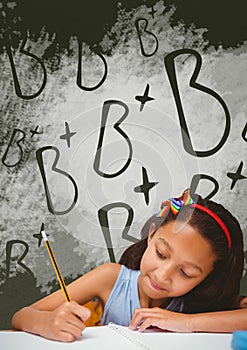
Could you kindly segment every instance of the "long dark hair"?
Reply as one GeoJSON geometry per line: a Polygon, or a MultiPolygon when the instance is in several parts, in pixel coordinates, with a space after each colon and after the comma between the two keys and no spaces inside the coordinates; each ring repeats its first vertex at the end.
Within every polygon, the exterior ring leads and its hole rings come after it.
{"type": "Polygon", "coordinates": [[[149,229],[151,224],[155,225],[155,230],[173,220],[184,221],[199,231],[201,235],[209,241],[217,259],[214,265],[214,269],[203,281],[184,296],[184,312],[191,313],[211,311],[228,310],[238,308],[240,300],[239,294],[240,292],[240,281],[242,276],[244,263],[243,240],[243,236],[242,231],[238,222],[229,211],[221,205],[210,200],[203,200],[199,195],[193,195],[197,203],[209,209],[219,217],[225,224],[230,234],[232,243],[230,250],[228,249],[226,237],[221,227],[211,216],[204,212],[189,205],[182,207],[178,215],[176,217],[170,210],[165,219],[154,215],[146,222],[141,231],[141,240],[127,248],[121,257],[119,263],[131,269],[139,270],[142,256],[147,247],[147,240],[149,229]]]}

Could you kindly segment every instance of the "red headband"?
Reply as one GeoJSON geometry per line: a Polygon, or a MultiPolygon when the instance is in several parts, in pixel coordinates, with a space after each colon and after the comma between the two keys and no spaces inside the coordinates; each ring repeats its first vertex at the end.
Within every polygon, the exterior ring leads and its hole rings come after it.
{"type": "Polygon", "coordinates": [[[203,211],[209,215],[219,224],[223,231],[226,237],[228,246],[228,250],[230,250],[232,244],[230,234],[226,226],[222,220],[213,212],[207,208],[201,205],[197,204],[191,204],[191,206],[200,210],[203,211]]]}

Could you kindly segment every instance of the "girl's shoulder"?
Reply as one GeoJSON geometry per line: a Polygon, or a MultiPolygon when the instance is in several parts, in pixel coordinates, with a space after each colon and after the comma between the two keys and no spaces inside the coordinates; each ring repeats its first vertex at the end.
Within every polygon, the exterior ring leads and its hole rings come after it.
{"type": "Polygon", "coordinates": [[[104,264],[99,266],[95,268],[94,272],[94,280],[95,278],[99,287],[98,296],[100,297],[104,304],[105,304],[116,282],[120,272],[121,268],[122,265],[115,263],[106,263],[104,264]],[[102,290],[102,286],[103,284],[104,288],[102,290]]]}
{"type": "Polygon", "coordinates": [[[115,282],[118,276],[121,269],[122,265],[121,265],[117,263],[107,263],[100,265],[91,271],[86,275],[90,276],[90,275],[97,279],[100,283],[101,282],[107,283],[107,281],[111,281],[115,282]]]}
{"type": "Polygon", "coordinates": [[[121,265],[114,263],[107,263],[97,267],[93,269],[76,280],[69,285],[68,289],[72,299],[76,301],[81,304],[84,304],[90,300],[98,297],[105,303],[118,277],[119,273],[121,269],[121,265]]]}
{"type": "Polygon", "coordinates": [[[121,269],[122,265],[121,265],[117,263],[106,263],[104,264],[99,266],[94,270],[100,280],[101,279],[105,281],[103,282],[112,281],[114,284],[117,279],[121,269]]]}
{"type": "Polygon", "coordinates": [[[122,265],[118,263],[108,262],[109,263],[105,263],[99,266],[98,267],[98,268],[102,268],[103,270],[115,272],[119,272],[122,266],[122,265]]]}

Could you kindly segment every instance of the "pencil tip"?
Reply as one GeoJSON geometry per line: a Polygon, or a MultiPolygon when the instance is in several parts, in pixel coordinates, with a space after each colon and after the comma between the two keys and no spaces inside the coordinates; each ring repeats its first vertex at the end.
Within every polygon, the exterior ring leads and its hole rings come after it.
{"type": "Polygon", "coordinates": [[[41,230],[42,231],[44,231],[44,223],[42,221],[41,230]]]}

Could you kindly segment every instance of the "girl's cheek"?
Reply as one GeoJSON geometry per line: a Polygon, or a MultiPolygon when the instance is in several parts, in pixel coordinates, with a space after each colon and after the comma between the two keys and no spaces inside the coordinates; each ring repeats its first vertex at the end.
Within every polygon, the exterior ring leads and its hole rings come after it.
{"type": "Polygon", "coordinates": [[[179,283],[178,285],[178,289],[180,289],[181,294],[181,295],[185,294],[189,292],[195,287],[197,286],[197,283],[192,283],[186,282],[188,283],[182,283],[180,284],[180,288],[179,287],[179,283]]]}

